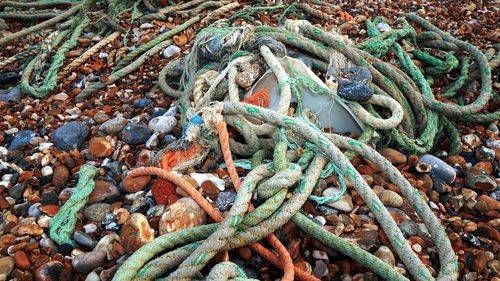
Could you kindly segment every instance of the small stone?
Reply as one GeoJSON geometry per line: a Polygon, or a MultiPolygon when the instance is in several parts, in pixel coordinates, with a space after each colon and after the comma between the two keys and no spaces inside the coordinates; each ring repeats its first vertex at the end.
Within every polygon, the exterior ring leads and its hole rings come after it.
{"type": "Polygon", "coordinates": [[[53,260],[46,263],[38,267],[35,272],[35,280],[38,281],[54,281],[63,280],[60,277],[61,270],[63,269],[63,265],[61,262],[53,260]]]}
{"type": "Polygon", "coordinates": [[[158,178],[153,184],[151,190],[156,203],[160,205],[167,205],[168,201],[168,196],[169,196],[175,193],[175,191],[176,187],[170,181],[160,178],[158,178]]]}
{"type": "Polygon", "coordinates": [[[492,271],[493,275],[500,275],[500,260],[493,260],[489,262],[488,261],[488,266],[492,271]]]}
{"type": "Polygon", "coordinates": [[[164,57],[165,58],[169,58],[178,53],[181,52],[182,49],[175,45],[170,45],[170,46],[164,49],[162,53],[164,57]]]}
{"type": "Polygon", "coordinates": [[[122,186],[127,192],[132,193],[142,190],[148,185],[151,180],[151,176],[138,176],[136,177],[126,177],[124,181],[123,179],[122,186]]]}
{"type": "Polygon", "coordinates": [[[96,180],[94,189],[90,195],[89,196],[88,202],[89,204],[105,202],[107,203],[111,203],[119,199],[120,197],[120,193],[117,187],[113,184],[109,182],[100,180],[96,180]]]}
{"type": "Polygon", "coordinates": [[[106,260],[106,252],[101,250],[91,251],[93,252],[84,253],[80,254],[74,257],[72,261],[72,265],[75,272],[82,273],[87,273],[93,270],[104,263],[106,260]]]}
{"type": "Polygon", "coordinates": [[[109,120],[110,118],[107,114],[99,112],[95,114],[94,117],[93,117],[97,124],[101,124],[109,120]]]}
{"type": "Polygon", "coordinates": [[[399,208],[403,205],[403,200],[401,196],[395,192],[391,190],[383,190],[379,195],[379,197],[383,204],[387,206],[399,208]]]}
{"type": "Polygon", "coordinates": [[[2,280],[10,280],[8,278],[10,274],[13,270],[15,265],[14,259],[11,257],[8,256],[0,258],[0,276],[3,276],[5,279],[2,280]]]}
{"type": "Polygon", "coordinates": [[[177,125],[177,121],[175,117],[173,116],[160,116],[154,118],[150,120],[148,126],[151,130],[165,134],[167,134],[171,132],[176,126],[177,125]]]}
{"type": "Polygon", "coordinates": [[[23,270],[27,270],[30,269],[31,265],[30,261],[29,261],[28,257],[24,251],[17,251],[14,256],[14,260],[16,267],[23,270]]]}
{"type": "Polygon", "coordinates": [[[428,154],[426,154],[418,161],[421,163],[426,163],[432,165],[431,176],[439,178],[448,183],[452,183],[455,180],[456,176],[456,171],[450,166],[445,162],[438,158],[432,155],[428,154]]]}
{"type": "Polygon", "coordinates": [[[52,99],[62,101],[64,101],[69,97],[68,94],[67,94],[63,92],[57,94],[53,96],[52,95],[52,99]]]}
{"type": "Polygon", "coordinates": [[[141,30],[142,29],[146,29],[153,28],[154,26],[153,24],[149,23],[144,23],[140,25],[141,30]]]}
{"type": "Polygon", "coordinates": [[[219,193],[215,202],[217,207],[219,211],[224,212],[229,210],[233,204],[236,198],[236,193],[234,192],[229,192],[225,191],[219,193]]]}
{"type": "Polygon", "coordinates": [[[244,246],[237,249],[238,256],[244,260],[249,260],[251,258],[252,254],[252,253],[249,247],[244,246]]]}
{"type": "Polygon", "coordinates": [[[14,227],[11,231],[11,233],[17,236],[30,235],[34,236],[38,236],[42,234],[43,233],[43,229],[38,225],[34,223],[20,223],[14,227]]]}
{"type": "Polygon", "coordinates": [[[111,207],[111,205],[106,203],[96,203],[89,206],[85,207],[84,212],[83,212],[86,219],[92,221],[99,222],[103,220],[106,216],[106,215],[110,213],[111,207]]]}
{"type": "MultiPolygon", "coordinates": [[[[347,193],[345,193],[340,199],[334,202],[326,203],[327,206],[331,207],[343,212],[350,212],[352,211],[354,206],[353,204],[352,197],[347,193]]],[[[335,187],[331,187],[326,189],[325,189],[322,194],[324,196],[333,196],[337,194],[340,190],[340,188],[335,187]]]]}
{"type": "Polygon", "coordinates": [[[313,250],[312,253],[312,255],[313,259],[318,260],[324,260],[328,262],[329,261],[328,254],[324,251],[317,250],[313,250]]]}
{"type": "Polygon", "coordinates": [[[491,239],[495,241],[500,241],[500,232],[493,227],[489,226],[488,224],[483,222],[479,222],[477,225],[478,228],[477,229],[475,233],[476,235],[488,238],[489,239],[491,239]]]}
{"type": "Polygon", "coordinates": [[[24,181],[23,183],[19,183],[10,188],[8,192],[9,196],[10,196],[16,200],[21,198],[25,189],[27,184],[24,181]]]}
{"type": "Polygon", "coordinates": [[[162,215],[160,221],[159,229],[160,235],[171,232],[181,230],[187,228],[201,225],[206,222],[206,213],[194,200],[189,197],[185,197],[178,200],[166,209],[162,215]]]}
{"type": "Polygon", "coordinates": [[[43,206],[48,205],[58,205],[59,203],[59,199],[57,193],[52,190],[46,190],[42,192],[41,197],[41,203],[43,206]]]}
{"type": "Polygon", "coordinates": [[[214,183],[210,181],[204,181],[201,185],[201,187],[211,200],[216,200],[220,191],[214,183]]]}
{"type": "Polygon", "coordinates": [[[138,124],[130,124],[126,126],[125,127],[121,133],[121,140],[130,145],[138,145],[143,144],[148,140],[151,135],[153,131],[151,129],[144,125],[138,124]]]}
{"type": "Polygon", "coordinates": [[[23,93],[20,86],[16,86],[16,87],[2,91],[0,91],[0,102],[20,101],[25,95],[23,93]]]}
{"type": "Polygon", "coordinates": [[[422,246],[418,244],[415,244],[410,247],[417,253],[421,253],[422,251],[422,246]]]}
{"type": "Polygon", "coordinates": [[[500,209],[500,202],[492,198],[487,195],[484,194],[478,197],[477,198],[477,203],[475,206],[476,209],[481,212],[495,211],[499,211],[500,209]]]}
{"type": "Polygon", "coordinates": [[[97,244],[97,242],[88,235],[85,233],[81,231],[75,231],[73,234],[73,238],[77,243],[90,249],[94,249],[97,244]]]}
{"type": "Polygon", "coordinates": [[[36,135],[37,134],[32,131],[28,130],[24,130],[17,133],[12,140],[12,141],[9,147],[9,151],[12,151],[17,150],[21,148],[26,145],[30,144],[30,140],[36,136],[36,135]]]}
{"type": "Polygon", "coordinates": [[[94,251],[100,251],[98,250],[105,251],[107,254],[108,261],[114,258],[112,254],[113,249],[113,245],[117,243],[120,243],[120,236],[119,236],[115,233],[110,233],[100,239],[96,246],[95,245],[94,251]]]}
{"type": "Polygon", "coordinates": [[[85,281],[101,281],[99,275],[94,271],[93,271],[87,275],[85,279],[85,281]]]}
{"type": "Polygon", "coordinates": [[[385,246],[381,246],[374,254],[375,256],[379,258],[383,261],[392,266],[395,266],[396,264],[395,258],[393,253],[392,252],[389,247],[385,246]]]}
{"type": "Polygon", "coordinates": [[[481,251],[479,251],[477,255],[474,257],[472,269],[473,271],[478,273],[481,274],[486,270],[487,261],[485,253],[482,249],[481,251]]]}
{"type": "Polygon", "coordinates": [[[461,137],[463,142],[467,145],[472,148],[474,148],[478,147],[482,143],[479,137],[475,134],[467,134],[469,135],[464,135],[461,137]]]}
{"type": "Polygon", "coordinates": [[[478,161],[484,161],[491,162],[496,159],[495,158],[496,155],[495,150],[488,148],[484,146],[480,146],[480,147],[476,149],[475,154],[476,152],[476,157],[478,161]]]}
{"type": "Polygon", "coordinates": [[[154,239],[154,230],[150,226],[146,217],[139,213],[134,213],[130,215],[129,219],[123,226],[120,233],[120,240],[123,246],[128,253],[132,253],[145,244],[154,239]]]}
{"type": "Polygon", "coordinates": [[[476,199],[477,195],[478,194],[474,191],[470,189],[466,188],[462,188],[462,195],[463,195],[465,200],[468,201],[472,199],[476,199]]]}
{"type": "Polygon", "coordinates": [[[105,157],[110,155],[114,152],[114,148],[110,141],[107,138],[103,137],[93,137],[89,142],[89,147],[88,149],[91,154],[97,157],[105,157]]]}
{"type": "Polygon", "coordinates": [[[390,148],[383,148],[378,152],[387,159],[393,164],[396,165],[405,164],[407,160],[407,158],[405,155],[398,151],[394,149],[390,148]]]}
{"type": "Polygon", "coordinates": [[[53,174],[53,170],[51,166],[46,166],[42,168],[41,171],[42,176],[46,177],[51,175],[53,174]]]}
{"type": "Polygon", "coordinates": [[[53,140],[54,144],[58,149],[66,151],[70,151],[73,149],[79,149],[85,141],[89,133],[89,129],[82,123],[78,121],[74,121],[67,123],[55,130],[53,134],[53,140]]]}
{"type": "Polygon", "coordinates": [[[463,230],[468,233],[472,233],[477,230],[477,224],[474,222],[469,222],[465,224],[463,230]]]}
{"type": "Polygon", "coordinates": [[[329,274],[329,270],[327,265],[324,261],[320,260],[316,260],[315,263],[315,265],[313,269],[313,272],[316,277],[321,278],[328,275],[329,274]]]}
{"type": "Polygon", "coordinates": [[[153,102],[148,98],[139,98],[134,101],[133,106],[136,108],[140,108],[145,107],[151,104],[153,102]]]}
{"type": "Polygon", "coordinates": [[[378,237],[378,231],[368,230],[355,230],[355,231],[347,233],[342,233],[341,236],[342,238],[346,238],[347,240],[355,242],[357,244],[362,248],[368,251],[370,251],[376,249],[380,246],[380,243],[378,237]]]}
{"type": "Polygon", "coordinates": [[[115,134],[121,131],[125,126],[128,122],[128,120],[122,116],[118,116],[114,118],[107,121],[100,125],[99,130],[111,135],[111,134],[115,134]]]}
{"type": "Polygon", "coordinates": [[[97,231],[97,227],[96,225],[91,223],[92,224],[87,224],[83,226],[83,231],[84,229],[85,233],[93,233],[97,231]]]}
{"type": "Polygon", "coordinates": [[[465,185],[470,188],[487,191],[494,191],[497,186],[497,185],[494,179],[488,175],[485,171],[479,168],[475,167],[471,168],[466,171],[465,185]]]}
{"type": "Polygon", "coordinates": [[[64,165],[60,165],[54,169],[54,172],[52,178],[52,184],[56,187],[61,188],[65,187],[69,179],[69,172],[68,168],[64,165]]]}

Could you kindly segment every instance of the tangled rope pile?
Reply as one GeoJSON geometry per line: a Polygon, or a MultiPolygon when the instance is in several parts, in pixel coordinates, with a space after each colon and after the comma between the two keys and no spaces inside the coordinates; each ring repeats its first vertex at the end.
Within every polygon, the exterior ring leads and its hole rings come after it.
{"type": "MultiPolygon", "coordinates": [[[[261,25],[229,25],[239,18],[252,19],[251,14],[269,10],[284,9],[282,16],[303,12],[329,21],[333,17],[302,3],[269,7],[244,7],[228,20],[219,20],[199,32],[189,55],[169,62],[159,74],[159,85],[166,95],[176,99],[185,131],[184,138],[160,151],[158,157],[161,168],[138,168],[127,176],[156,175],[180,187],[196,201],[216,223],[185,229],[159,236],[135,252],[120,267],[112,280],[191,280],[218,253],[247,245],[283,271],[283,280],[318,280],[314,276],[294,266],[289,253],[273,233],[289,221],[324,244],[350,257],[386,280],[409,280],[405,276],[370,253],[324,229],[300,210],[308,199],[323,204],[341,199],[348,181],[362,198],[381,226],[412,278],[420,280],[457,280],[458,264],[445,230],[417,191],[393,165],[367,143],[375,142],[375,134],[411,153],[430,153],[446,135],[451,144],[449,154],[459,153],[459,135],[453,122],[487,122],[500,119],[500,111],[485,113],[489,100],[499,98],[492,90],[491,71],[498,66],[499,50],[488,51],[485,55],[472,45],[456,39],[416,15],[408,14],[396,21],[399,27],[381,32],[377,26],[388,23],[379,17],[366,21],[369,38],[358,44],[339,34],[323,30],[304,20],[286,20],[281,28],[261,25]],[[349,161],[355,155],[370,161],[379,167],[385,177],[399,188],[429,231],[440,258],[440,271],[434,277],[407,243],[397,224],[374,192],[349,161]],[[224,217],[192,186],[171,170],[182,171],[203,161],[212,151],[221,152],[237,195],[233,206],[224,217]],[[364,124],[363,133],[357,139],[321,131],[316,115],[303,106],[304,90],[329,97],[350,109],[364,124]],[[263,72],[259,64],[275,76],[280,95],[276,111],[269,109],[269,97],[262,93],[247,98],[243,92],[256,82],[263,72]],[[344,77],[340,73],[355,66],[362,68],[367,78],[355,85],[371,94],[359,99],[342,91],[344,77]],[[316,71],[336,76],[328,87],[300,72],[292,62],[291,54],[300,52],[316,71]],[[333,174],[338,177],[341,187],[339,193],[328,197],[313,196],[318,180],[333,174]],[[460,77],[438,96],[431,90],[433,76],[447,73],[461,67],[460,77]],[[466,105],[462,88],[476,84],[480,78],[480,91],[474,101],[466,105]],[[235,167],[245,161],[250,172],[241,181],[235,167]],[[251,203],[254,196],[265,201],[255,209],[251,203]],[[271,252],[258,242],[265,238],[275,251],[271,252]],[[418,33],[410,23],[416,24],[426,31],[418,33]],[[415,59],[423,62],[425,67],[416,66],[415,59]],[[229,135],[228,126],[235,132],[229,135]]],[[[64,54],[75,46],[83,31],[95,27],[91,20],[93,0],[85,0],[76,6],[66,2],[45,3],[34,8],[72,7],[57,15],[44,10],[32,14],[32,19],[44,18],[48,20],[0,39],[0,46],[27,35],[67,20],[48,36],[39,49],[29,50],[28,57],[35,55],[24,70],[21,82],[23,91],[37,98],[44,98],[72,71],[109,43],[118,38],[120,32],[108,26],[106,37],[63,68],[64,54]],[[46,72],[44,80],[34,86],[32,77],[46,72]]],[[[75,98],[80,101],[131,73],[160,51],[173,44],[172,37],[199,22],[209,24],[218,17],[241,7],[238,3],[194,0],[186,3],[136,15],[139,19],[164,19],[166,14],[174,12],[193,16],[189,20],[143,44],[122,58],[107,79],[88,86],[75,98]],[[208,6],[217,10],[203,18],[199,14],[208,6]]],[[[77,191],[51,222],[51,235],[59,244],[72,243],[69,234],[74,226],[74,212],[80,209],[95,171],[84,167],[77,191]],[[70,215],[69,227],[62,224],[60,214],[70,215]]],[[[230,262],[224,262],[212,267],[206,280],[249,280],[241,268],[230,262]]],[[[109,1],[106,8],[115,15],[137,8],[138,3],[109,1]]],[[[0,12],[0,18],[27,18],[26,12],[0,12]]],[[[6,0],[0,7],[24,7],[6,0]]],[[[17,58],[8,58],[0,66],[14,62],[17,58]]],[[[146,7],[151,7],[151,1],[143,1],[146,7]]]]}

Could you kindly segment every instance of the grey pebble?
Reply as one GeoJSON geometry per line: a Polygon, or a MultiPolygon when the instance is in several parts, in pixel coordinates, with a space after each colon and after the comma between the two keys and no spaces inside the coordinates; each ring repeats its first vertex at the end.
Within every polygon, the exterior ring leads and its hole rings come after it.
{"type": "Polygon", "coordinates": [[[75,231],[73,235],[73,239],[78,243],[90,249],[94,249],[97,244],[97,242],[88,235],[85,233],[81,231],[75,231]]]}
{"type": "Polygon", "coordinates": [[[106,260],[107,256],[106,252],[101,250],[99,250],[81,254],[73,258],[72,262],[73,268],[75,272],[82,273],[87,273],[93,270],[104,263],[106,260]]]}
{"type": "Polygon", "coordinates": [[[97,203],[86,207],[84,210],[84,215],[87,220],[98,222],[102,221],[110,211],[111,205],[106,203],[97,203]]]}

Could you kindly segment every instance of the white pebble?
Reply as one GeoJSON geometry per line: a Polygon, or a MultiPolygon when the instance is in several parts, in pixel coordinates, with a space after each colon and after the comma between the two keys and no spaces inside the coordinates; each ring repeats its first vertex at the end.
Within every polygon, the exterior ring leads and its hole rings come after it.
{"type": "Polygon", "coordinates": [[[200,188],[203,182],[208,181],[212,182],[221,191],[225,190],[225,181],[212,174],[204,173],[191,173],[190,175],[197,183],[200,188]]]}
{"type": "Polygon", "coordinates": [[[53,170],[51,166],[46,166],[42,168],[41,171],[42,176],[48,176],[53,174],[53,170]]]}
{"type": "Polygon", "coordinates": [[[326,219],[322,216],[316,216],[315,218],[323,227],[326,223],[326,219]]]}
{"type": "Polygon", "coordinates": [[[40,143],[39,148],[38,146],[39,151],[41,151],[42,152],[47,150],[51,148],[49,147],[52,147],[53,143],[43,142],[45,143],[40,143]]]}
{"type": "Polygon", "coordinates": [[[415,244],[411,246],[413,250],[417,253],[421,253],[422,249],[422,246],[418,244],[415,244]]]}
{"type": "Polygon", "coordinates": [[[148,29],[154,27],[154,25],[150,23],[144,23],[140,25],[140,28],[143,29],[148,29]]]}
{"type": "Polygon", "coordinates": [[[93,233],[97,231],[97,226],[94,224],[87,224],[83,226],[84,231],[88,234],[89,233],[93,233]]]}
{"type": "Polygon", "coordinates": [[[0,157],[6,156],[8,153],[8,149],[4,147],[0,147],[0,157]]]}
{"type": "Polygon", "coordinates": [[[4,131],[6,135],[7,134],[14,134],[18,132],[20,130],[17,128],[12,128],[4,131]]]}

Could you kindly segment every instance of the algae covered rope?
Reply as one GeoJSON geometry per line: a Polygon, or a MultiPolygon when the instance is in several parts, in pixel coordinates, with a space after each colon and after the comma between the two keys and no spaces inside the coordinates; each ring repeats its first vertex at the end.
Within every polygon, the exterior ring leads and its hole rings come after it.
{"type": "Polygon", "coordinates": [[[82,6],[81,4],[55,17],[43,22],[15,33],[7,35],[0,39],[0,46],[10,43],[10,42],[40,30],[48,28],[70,17],[78,12],[82,6]]]}
{"type": "Polygon", "coordinates": [[[77,214],[85,205],[91,192],[94,190],[94,182],[93,178],[98,174],[98,169],[91,165],[86,164],[81,166],[79,172],[79,180],[77,185],[75,191],[64,205],[59,209],[57,213],[50,222],[50,238],[55,241],[59,245],[63,245],[68,244],[74,247],[75,243],[70,238],[76,224],[77,218],[77,214]]]}
{"type": "MultiPolygon", "coordinates": [[[[64,54],[77,45],[77,41],[83,30],[86,26],[90,24],[88,17],[84,16],[78,23],[68,39],[57,51],[53,57],[53,61],[47,71],[47,75],[42,82],[40,86],[34,86],[30,85],[30,80],[31,72],[37,63],[38,61],[38,57],[32,60],[23,74],[21,82],[21,86],[24,92],[38,98],[42,98],[44,97],[57,86],[57,72],[64,62],[64,54]]],[[[95,0],[91,0],[90,2],[96,1],[95,0]]]]}
{"type": "Polygon", "coordinates": [[[144,62],[152,57],[165,48],[171,45],[173,41],[171,40],[166,40],[155,46],[142,55],[133,62],[128,65],[122,69],[111,74],[106,81],[102,82],[96,82],[90,86],[86,87],[82,92],[75,97],[76,102],[80,102],[84,100],[89,96],[95,92],[105,87],[114,83],[123,77],[129,74],[141,66],[144,62]]]}
{"type": "Polygon", "coordinates": [[[460,106],[449,104],[437,101],[432,97],[424,97],[424,102],[426,106],[436,111],[449,116],[455,116],[460,119],[460,115],[470,115],[478,112],[485,106],[492,96],[492,86],[491,69],[487,60],[483,53],[471,44],[462,41],[453,37],[449,34],[440,30],[428,21],[416,15],[406,14],[405,17],[410,20],[417,23],[426,29],[434,32],[441,36],[444,41],[450,42],[472,55],[477,63],[478,63],[481,75],[481,87],[480,94],[472,104],[460,106]]]}
{"type": "Polygon", "coordinates": [[[140,54],[149,50],[155,46],[175,35],[183,31],[200,20],[200,17],[196,16],[175,27],[175,28],[159,35],[153,39],[142,45],[133,51],[127,54],[118,64],[113,71],[117,71],[132,63],[132,60],[140,54]]]}
{"type": "Polygon", "coordinates": [[[1,2],[0,3],[0,8],[8,7],[19,8],[31,9],[34,8],[43,8],[61,6],[71,6],[75,5],[75,3],[70,1],[57,1],[43,2],[39,1],[33,2],[23,2],[7,1],[3,1],[1,2]]]}
{"type": "MultiPolygon", "coordinates": [[[[401,232],[378,198],[362,179],[349,162],[344,158],[340,156],[341,152],[315,129],[304,124],[300,120],[291,118],[269,110],[252,106],[242,104],[224,103],[224,112],[232,114],[243,114],[256,117],[276,125],[284,126],[301,133],[305,138],[312,142],[317,144],[326,154],[336,160],[342,172],[349,176],[355,187],[368,205],[383,228],[398,254],[410,271],[415,279],[420,280],[427,280],[432,278],[428,270],[421,262],[405,241],[401,232]]],[[[440,257],[443,258],[442,263],[443,272],[439,276],[438,280],[455,280],[457,272],[455,268],[456,262],[450,243],[446,236],[442,227],[437,221],[427,205],[423,202],[419,195],[414,193],[414,189],[390,163],[384,165],[383,168],[389,169],[392,176],[397,176],[401,178],[401,184],[406,184],[404,189],[402,189],[403,194],[408,197],[411,202],[415,204],[415,208],[425,223],[430,225],[429,230],[433,238],[437,240],[440,257]]],[[[382,156],[375,152],[368,155],[365,150],[359,150],[365,146],[358,142],[351,140],[344,145],[349,145],[349,149],[356,151],[363,157],[374,157],[380,161],[389,161],[381,160],[382,156]]],[[[335,138],[338,140],[343,140],[339,135],[329,135],[329,138],[335,138]]]]}
{"type": "Polygon", "coordinates": [[[32,20],[43,19],[52,18],[57,16],[61,14],[54,10],[37,10],[35,11],[16,11],[0,12],[0,18],[5,19],[11,19],[28,20],[32,20]]]}
{"type": "Polygon", "coordinates": [[[99,50],[107,45],[117,38],[120,34],[119,32],[115,32],[101,40],[96,44],[87,50],[81,55],[63,68],[57,75],[57,79],[59,80],[67,76],[71,71],[79,66],[99,51],[99,50]]]}

